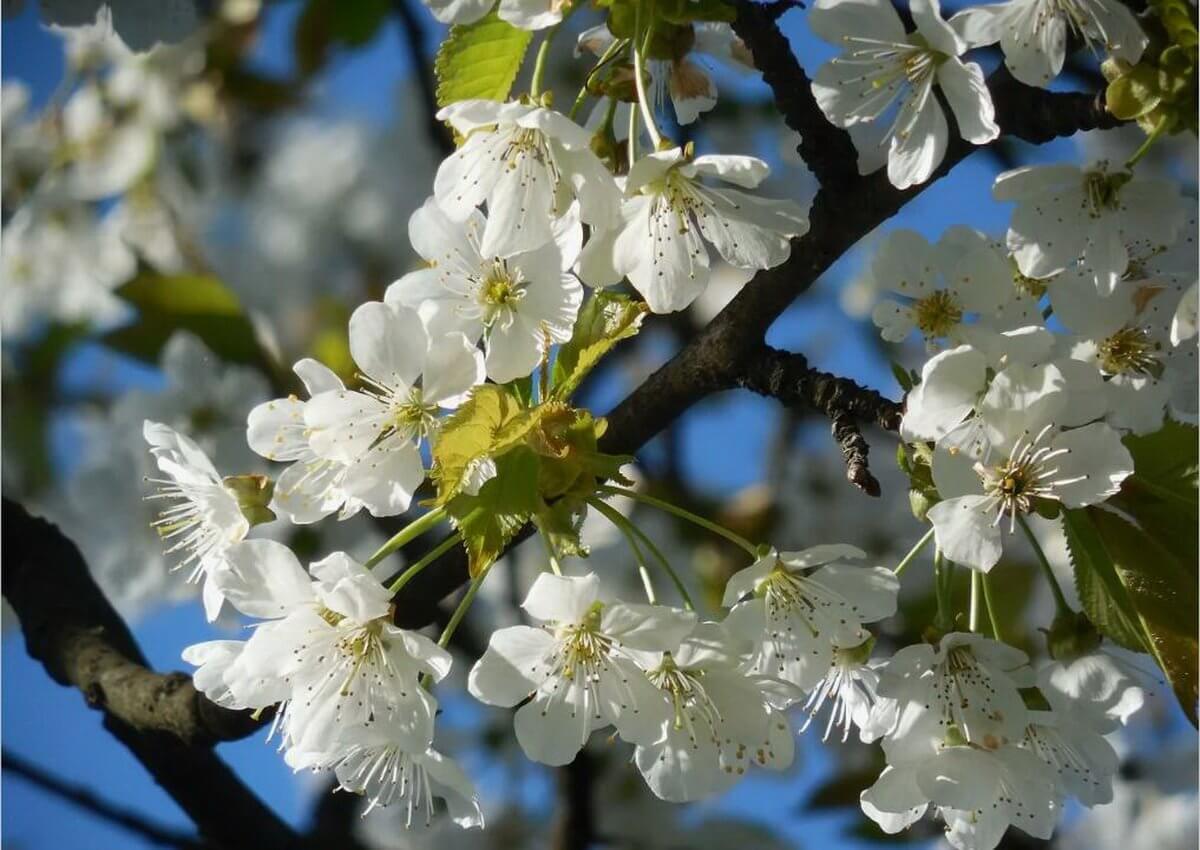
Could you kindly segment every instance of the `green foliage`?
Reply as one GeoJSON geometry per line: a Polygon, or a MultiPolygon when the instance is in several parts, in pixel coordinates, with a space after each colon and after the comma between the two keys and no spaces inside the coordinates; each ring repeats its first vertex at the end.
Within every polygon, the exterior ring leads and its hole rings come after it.
{"type": "Polygon", "coordinates": [[[1116,117],[1127,120],[1136,120],[1146,133],[1197,131],[1197,28],[1194,8],[1184,0],[1150,0],[1151,15],[1143,20],[1152,41],[1137,64],[1111,59],[1103,64],[1104,75],[1109,82],[1106,93],[1106,107],[1116,117]]]}
{"type": "Polygon", "coordinates": [[[332,50],[337,47],[362,47],[374,39],[390,10],[389,0],[356,0],[349,2],[334,0],[308,0],[297,22],[293,36],[293,46],[299,69],[303,76],[310,76],[325,65],[332,50]]]}
{"type": "Polygon", "coordinates": [[[1099,631],[1123,646],[1152,654],[1170,683],[1186,713],[1196,723],[1198,653],[1195,626],[1200,608],[1195,562],[1184,563],[1156,539],[1112,511],[1094,507],[1062,512],[1079,595],[1086,613],[1099,631]]]}
{"type": "Polygon", "coordinates": [[[583,306],[577,318],[571,340],[560,347],[553,369],[553,397],[560,400],[568,400],[587,375],[606,354],[619,342],[637,334],[648,309],[645,304],[625,296],[600,290],[596,292],[583,306]]]}
{"type": "Polygon", "coordinates": [[[529,408],[510,390],[492,383],[478,387],[459,410],[444,422],[433,444],[434,476],[438,490],[435,504],[445,505],[463,534],[473,576],[488,566],[526,522],[536,520],[557,552],[584,554],[578,536],[578,520],[583,500],[594,493],[601,479],[625,481],[618,471],[627,458],[603,454],[596,445],[607,423],[561,402],[551,401],[529,408]],[[489,460],[495,465],[495,474],[473,494],[463,489],[470,466],[489,460]]]}
{"type": "Polygon", "coordinates": [[[1168,420],[1162,429],[1150,435],[1126,437],[1123,441],[1134,459],[1135,473],[1123,482],[1121,491],[1109,502],[1135,520],[1138,526],[1176,556],[1181,562],[1193,564],[1200,562],[1199,529],[1197,523],[1200,507],[1197,486],[1200,461],[1198,450],[1200,435],[1196,427],[1168,420]]]}
{"type": "Polygon", "coordinates": [[[187,330],[199,337],[212,351],[226,361],[273,367],[258,343],[255,331],[236,296],[218,278],[202,275],[184,275],[166,276],[144,269],[116,291],[117,295],[137,309],[139,316],[135,322],[104,335],[101,340],[111,348],[150,363],[157,363],[161,349],[176,330],[187,330]]]}
{"type": "Polygon", "coordinates": [[[506,100],[532,37],[532,33],[516,28],[499,18],[494,11],[473,24],[454,26],[440,47],[435,62],[435,70],[438,82],[437,98],[439,106],[470,99],[506,100]]]}

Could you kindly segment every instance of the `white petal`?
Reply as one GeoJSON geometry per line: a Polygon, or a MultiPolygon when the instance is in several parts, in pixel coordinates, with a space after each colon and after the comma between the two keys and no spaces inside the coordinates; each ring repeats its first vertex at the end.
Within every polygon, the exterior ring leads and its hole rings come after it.
{"type": "Polygon", "coordinates": [[[1128,449],[1122,444],[1119,433],[1104,423],[1095,423],[1083,427],[1065,431],[1055,438],[1051,445],[1056,449],[1066,449],[1067,453],[1055,459],[1058,472],[1055,478],[1059,480],[1079,479],[1055,486],[1055,491],[1066,508],[1076,508],[1098,503],[1119,492],[1122,481],[1133,473],[1134,465],[1128,449]]]}
{"type": "Polygon", "coordinates": [[[998,562],[1002,553],[1001,531],[993,524],[995,513],[986,509],[990,500],[986,496],[978,495],[946,499],[929,509],[927,517],[933,525],[937,544],[945,557],[954,562],[987,572],[998,562]]]}
{"type": "Polygon", "coordinates": [[[416,311],[401,307],[390,306],[380,302],[368,302],[355,309],[349,323],[349,345],[355,362],[367,376],[390,388],[406,390],[413,385],[420,372],[428,345],[425,329],[416,311]]]}
{"type": "Polygon", "coordinates": [[[860,793],[860,804],[864,813],[874,821],[887,833],[895,834],[909,827],[924,815],[928,801],[917,788],[915,780],[915,770],[888,766],[872,786],[860,793]]]}
{"type": "Polygon", "coordinates": [[[558,576],[543,572],[537,578],[521,606],[528,615],[543,622],[578,623],[597,600],[599,592],[599,579],[594,573],[583,576],[558,576]]]}
{"type": "Polygon", "coordinates": [[[948,127],[943,110],[931,92],[927,91],[921,95],[915,92],[909,95],[909,99],[923,97],[923,103],[909,107],[907,102],[901,109],[902,120],[908,108],[917,110],[915,115],[905,130],[899,130],[893,135],[889,149],[888,166],[889,181],[898,189],[906,189],[925,182],[940,164],[944,155],[948,139],[948,127]]]}
{"type": "Polygon", "coordinates": [[[616,603],[604,606],[601,622],[601,629],[625,646],[642,651],[674,651],[696,626],[696,615],[692,612],[666,606],[631,603],[616,603]]]}
{"type": "Polygon", "coordinates": [[[364,623],[389,615],[391,595],[369,571],[344,552],[336,552],[311,564],[309,569],[317,582],[315,590],[323,605],[357,623],[364,623]]]}
{"type": "Polygon", "coordinates": [[[348,496],[360,501],[372,515],[377,517],[394,516],[407,510],[417,489],[426,477],[419,449],[412,443],[401,443],[395,436],[391,438],[357,458],[347,467],[342,486],[348,496]]]}
{"type": "Polygon", "coordinates": [[[244,614],[263,619],[271,619],[284,616],[295,608],[315,601],[311,580],[291,550],[286,546],[275,541],[263,539],[242,541],[226,550],[226,565],[214,572],[214,580],[225,598],[244,614]]]}
{"type": "Polygon", "coordinates": [[[484,381],[485,376],[482,352],[463,334],[451,333],[432,340],[423,365],[422,398],[424,402],[437,405],[447,409],[455,408],[463,402],[472,388],[484,381]]]}
{"type": "Polygon", "coordinates": [[[1001,130],[995,120],[995,112],[989,91],[985,83],[982,69],[975,63],[964,63],[953,57],[943,63],[937,70],[938,82],[948,101],[955,116],[959,131],[963,138],[974,144],[984,144],[998,137],[1001,130]]]}
{"type": "Polygon", "coordinates": [[[982,353],[970,346],[961,346],[940,353],[928,360],[922,369],[922,382],[909,393],[901,426],[901,433],[907,441],[925,440],[936,441],[960,423],[974,407],[981,390],[986,384],[987,361],[982,353]]]}
{"type": "Polygon", "coordinates": [[[468,689],[475,698],[488,704],[504,707],[514,706],[534,692],[548,671],[541,664],[556,642],[546,630],[519,625],[496,630],[492,635],[485,652],[471,669],[468,678],[468,689]]]}

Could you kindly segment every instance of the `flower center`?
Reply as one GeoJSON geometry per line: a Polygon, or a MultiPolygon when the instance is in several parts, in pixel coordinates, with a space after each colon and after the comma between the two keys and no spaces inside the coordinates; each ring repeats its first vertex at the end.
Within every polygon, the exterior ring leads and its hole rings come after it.
{"type": "Polygon", "coordinates": [[[1088,208],[1089,215],[1095,217],[1106,211],[1116,211],[1119,207],[1119,191],[1132,178],[1128,173],[1122,172],[1109,174],[1102,168],[1086,172],[1084,176],[1084,193],[1088,208]]]}
{"type": "Polygon", "coordinates": [[[962,308],[947,290],[937,290],[916,302],[914,309],[915,323],[926,337],[944,337],[962,320],[963,312],[962,308]]]}
{"type": "Polygon", "coordinates": [[[1022,294],[1039,300],[1046,292],[1047,288],[1047,280],[1030,277],[1023,274],[1018,270],[1014,266],[1012,278],[1015,287],[1018,292],[1022,294]]]}
{"type": "Polygon", "coordinates": [[[420,439],[432,433],[436,428],[438,406],[424,401],[421,387],[412,387],[406,396],[395,401],[392,408],[393,424],[394,429],[403,435],[420,439]]]}
{"type": "Polygon", "coordinates": [[[526,283],[523,275],[519,269],[510,270],[504,260],[494,259],[480,283],[476,297],[483,313],[483,324],[488,327],[492,326],[498,319],[505,322],[510,321],[516,306],[524,296],[526,283]]]}
{"type": "Polygon", "coordinates": [[[1099,346],[1098,352],[1101,367],[1107,374],[1134,374],[1147,375],[1158,378],[1162,375],[1163,365],[1159,358],[1162,346],[1150,338],[1146,330],[1139,327],[1125,326],[1104,340],[1099,346]]]}
{"type": "Polygon", "coordinates": [[[1043,443],[1054,430],[1052,425],[1046,425],[1033,440],[1018,440],[1005,463],[989,467],[977,462],[974,468],[981,478],[984,494],[992,499],[990,506],[998,510],[994,524],[999,524],[1005,515],[1009,516],[1010,531],[1014,530],[1017,517],[1031,512],[1037,499],[1057,500],[1056,488],[1079,479],[1055,479],[1058,469],[1054,462],[1068,451],[1064,448],[1054,449],[1043,443]]]}
{"type": "Polygon", "coordinates": [[[581,674],[585,681],[595,682],[599,680],[600,670],[606,662],[611,651],[613,641],[599,630],[600,607],[596,605],[578,624],[565,627],[560,637],[562,644],[562,657],[560,673],[566,680],[574,679],[577,674],[581,674]]]}

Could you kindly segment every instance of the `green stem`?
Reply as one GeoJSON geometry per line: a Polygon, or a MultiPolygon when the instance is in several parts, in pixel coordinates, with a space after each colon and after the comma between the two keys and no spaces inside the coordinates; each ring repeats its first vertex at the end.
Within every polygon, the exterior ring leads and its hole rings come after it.
{"type": "Polygon", "coordinates": [[[934,529],[931,525],[931,527],[910,550],[901,561],[894,569],[894,575],[898,576],[914,561],[917,556],[927,545],[934,538],[934,529]]]}
{"type": "Polygon", "coordinates": [[[604,485],[599,488],[599,492],[611,495],[623,496],[657,508],[693,523],[723,537],[741,548],[757,560],[759,556],[758,547],[745,538],[726,528],[673,504],[649,495],[619,487],[604,485]]]}
{"type": "Polygon", "coordinates": [[[937,626],[942,632],[953,631],[953,622],[949,613],[951,609],[950,590],[948,579],[951,575],[951,568],[944,559],[939,548],[935,551],[934,562],[934,574],[935,592],[937,604],[937,626]]]}
{"type": "Polygon", "coordinates": [[[1062,614],[1070,614],[1074,613],[1069,605],[1050,564],[1041,547],[1023,515],[1018,514],[1017,519],[1034,552],[1039,564],[1055,598],[1057,613],[1062,614]]]}
{"type": "Polygon", "coordinates": [[[995,640],[1003,642],[1000,629],[999,621],[993,601],[991,590],[990,579],[988,573],[981,573],[981,583],[984,601],[991,626],[992,635],[995,640]]]}
{"type": "MultiPolygon", "coordinates": [[[[646,534],[618,511],[598,498],[592,497],[587,500],[588,504],[593,507],[628,537],[632,537],[641,543],[655,561],[669,577],[683,601],[686,610],[695,610],[694,603],[686,586],[663,553],[646,534]]],[[[637,549],[634,539],[630,539],[631,547],[637,549]]]]}
{"type": "Polygon", "coordinates": [[[979,616],[981,608],[982,594],[981,580],[982,574],[978,569],[972,569],[971,572],[969,616],[968,622],[969,630],[973,633],[977,633],[979,629],[979,616]]]}
{"type": "Polygon", "coordinates": [[[471,581],[466,592],[452,614],[438,641],[438,645],[443,648],[447,647],[453,635],[473,602],[480,586],[490,571],[491,564],[471,581]]]}
{"type": "Polygon", "coordinates": [[[416,562],[404,570],[398,578],[390,585],[389,590],[393,595],[397,593],[410,581],[426,567],[460,541],[462,537],[462,531],[455,531],[416,562]]]}
{"type": "Polygon", "coordinates": [[[637,158],[637,143],[638,119],[639,111],[636,109],[631,109],[628,125],[628,135],[627,142],[629,166],[631,167],[637,158]]]}
{"type": "Polygon", "coordinates": [[[386,542],[365,562],[364,566],[370,569],[399,548],[437,525],[446,515],[445,509],[439,507],[423,515],[398,532],[386,542]]]}
{"type": "Polygon", "coordinates": [[[639,106],[655,151],[660,147],[662,139],[655,122],[649,100],[647,96],[644,79],[644,53],[653,29],[653,20],[642,37],[641,27],[642,3],[638,2],[636,11],[635,36],[633,42],[633,64],[635,83],[639,106]],[[640,47],[638,41],[639,37],[643,38],[640,47]]]}
{"type": "Polygon", "coordinates": [[[575,99],[568,116],[572,120],[576,120],[579,111],[586,101],[588,94],[588,86],[595,74],[615,58],[629,43],[627,39],[615,39],[604,52],[588,74],[575,99]]]}
{"type": "Polygon", "coordinates": [[[534,523],[538,530],[538,534],[545,548],[550,568],[554,575],[558,576],[562,575],[561,565],[558,559],[558,555],[553,546],[541,523],[535,518],[534,523]]]}
{"type": "Polygon", "coordinates": [[[537,99],[541,92],[546,63],[551,44],[561,25],[561,21],[546,30],[539,47],[536,57],[530,85],[530,94],[532,98],[537,99]]]}
{"type": "Polygon", "coordinates": [[[1126,169],[1133,169],[1137,162],[1146,155],[1157,140],[1166,130],[1168,123],[1168,118],[1164,115],[1147,137],[1138,149],[1125,164],[1126,169]]]}

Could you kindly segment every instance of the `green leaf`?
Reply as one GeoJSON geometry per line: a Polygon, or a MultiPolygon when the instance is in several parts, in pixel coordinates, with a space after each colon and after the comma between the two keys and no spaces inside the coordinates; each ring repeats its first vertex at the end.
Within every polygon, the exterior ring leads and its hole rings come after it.
{"type": "Polygon", "coordinates": [[[1110,503],[1129,516],[1148,534],[1168,549],[1183,563],[1200,563],[1200,528],[1196,519],[1200,513],[1200,498],[1197,487],[1200,469],[1197,446],[1200,436],[1196,427],[1168,420],[1158,432],[1144,436],[1128,436],[1123,441],[1134,459],[1135,472],[1122,483],[1121,491],[1110,499],[1110,503]]]}
{"type": "Polygon", "coordinates": [[[1160,104],[1162,99],[1157,84],[1156,70],[1150,66],[1139,65],[1121,76],[1108,85],[1105,96],[1106,107],[1114,116],[1123,120],[1133,120],[1150,112],[1160,104]]]}
{"type": "Polygon", "coordinates": [[[270,366],[270,361],[258,343],[255,331],[236,296],[217,278],[201,275],[166,276],[143,269],[131,280],[117,290],[116,294],[136,308],[140,314],[135,322],[104,335],[100,340],[107,346],[146,362],[157,363],[161,349],[176,330],[187,330],[199,337],[209,349],[226,361],[270,366]]]}
{"type": "Polygon", "coordinates": [[[481,486],[478,495],[459,494],[446,507],[456,525],[463,534],[463,544],[468,554],[470,575],[474,577],[494,562],[514,536],[542,505],[538,493],[539,457],[527,447],[516,447],[496,459],[497,475],[481,486]]]}
{"type": "Polygon", "coordinates": [[[504,21],[494,11],[475,23],[452,27],[448,36],[439,49],[435,62],[437,81],[437,99],[439,106],[470,99],[506,100],[532,37],[532,32],[516,28],[504,21]]]}
{"type": "Polygon", "coordinates": [[[485,455],[494,457],[513,445],[534,425],[534,418],[517,399],[502,387],[494,384],[485,384],[475,388],[470,397],[454,414],[443,422],[433,443],[432,453],[434,464],[433,475],[438,483],[438,504],[444,504],[456,495],[461,487],[463,476],[471,462],[485,455]]]}
{"type": "Polygon", "coordinates": [[[637,334],[648,309],[645,304],[622,295],[608,293],[602,290],[596,292],[583,306],[577,318],[571,340],[560,347],[553,369],[553,397],[562,400],[568,399],[604,355],[620,341],[637,334]]]}
{"type": "Polygon", "coordinates": [[[1063,512],[1069,545],[1086,613],[1101,632],[1114,638],[1113,629],[1120,635],[1119,643],[1151,653],[1170,682],[1185,713],[1196,724],[1198,649],[1195,624],[1200,613],[1200,594],[1194,562],[1182,562],[1154,538],[1115,513],[1095,507],[1063,512]]]}
{"type": "Polygon", "coordinates": [[[668,0],[656,6],[659,16],[674,24],[683,24],[702,21],[710,21],[732,23],[736,18],[737,14],[735,6],[725,0],[672,0],[668,0]]]}

